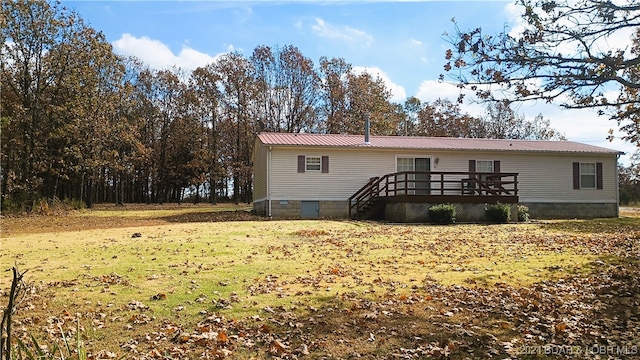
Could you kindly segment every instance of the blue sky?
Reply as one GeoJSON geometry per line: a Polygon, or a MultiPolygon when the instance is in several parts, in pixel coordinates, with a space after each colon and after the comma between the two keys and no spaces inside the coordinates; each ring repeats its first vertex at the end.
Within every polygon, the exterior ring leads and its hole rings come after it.
{"type": "MultiPolygon", "coordinates": [[[[417,2],[331,1],[301,1],[62,1],[66,5],[76,9],[91,26],[104,32],[111,43],[121,40],[115,48],[119,52],[130,53],[143,50],[141,41],[134,44],[133,38],[161,41],[176,57],[175,62],[186,68],[192,67],[192,60],[187,53],[180,59],[180,52],[192,50],[214,57],[230,50],[239,50],[248,56],[259,45],[275,46],[294,45],[305,55],[317,63],[321,56],[340,57],[357,67],[375,67],[385,72],[393,82],[404,88],[405,96],[415,95],[423,79],[436,80],[445,62],[444,54],[447,44],[442,38],[442,33],[454,31],[453,18],[466,27],[481,26],[486,29],[493,28],[498,30],[509,21],[504,11],[507,1],[439,1],[417,2]]],[[[154,53],[147,52],[149,62],[159,62],[154,53]]],[[[401,94],[395,94],[402,101],[401,94]]]]}
{"type": "MultiPolygon", "coordinates": [[[[443,32],[454,32],[454,25],[450,19],[455,18],[462,30],[481,27],[486,34],[517,28],[520,10],[510,1],[336,1],[326,0],[238,1],[82,1],[62,0],[62,4],[75,9],[90,26],[103,32],[117,53],[136,56],[154,68],[167,68],[174,65],[190,70],[214,61],[215,57],[230,51],[239,51],[249,57],[254,48],[261,45],[274,46],[294,45],[317,64],[321,56],[343,58],[357,70],[366,70],[381,77],[392,91],[394,101],[402,102],[409,96],[416,96],[424,101],[432,101],[441,96],[455,100],[458,90],[451,84],[442,84],[437,81],[445,63],[444,52],[449,45],[443,38],[443,32]]],[[[607,130],[616,124],[587,111],[563,111],[557,107],[544,104],[526,104],[517,109],[528,118],[540,113],[571,140],[602,146],[632,153],[636,147],[617,141],[610,143],[606,141],[607,130]]],[[[481,106],[470,105],[464,108],[475,116],[483,111],[481,106]]]]}

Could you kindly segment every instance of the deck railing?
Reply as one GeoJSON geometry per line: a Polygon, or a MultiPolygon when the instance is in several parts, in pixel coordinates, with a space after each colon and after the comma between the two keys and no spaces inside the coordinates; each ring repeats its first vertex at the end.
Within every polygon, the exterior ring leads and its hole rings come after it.
{"type": "Polygon", "coordinates": [[[385,175],[381,177],[374,177],[366,184],[349,198],[349,217],[357,217],[373,201],[380,198],[408,198],[414,201],[465,202],[492,202],[496,201],[511,202],[517,202],[518,194],[518,186],[517,173],[454,172],[432,172],[404,171],[385,175]]]}

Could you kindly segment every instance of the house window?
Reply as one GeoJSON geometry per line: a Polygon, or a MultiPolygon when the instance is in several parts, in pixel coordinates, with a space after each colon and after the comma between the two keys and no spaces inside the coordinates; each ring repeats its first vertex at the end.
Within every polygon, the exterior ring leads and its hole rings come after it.
{"type": "Polygon", "coordinates": [[[596,163],[580,163],[580,188],[585,189],[596,189],[596,163]]]}
{"type": "Polygon", "coordinates": [[[600,190],[603,189],[603,163],[599,162],[593,163],[585,163],[573,162],[573,188],[578,190],[581,189],[596,189],[600,190]]]}
{"type": "Polygon", "coordinates": [[[319,156],[307,156],[306,159],[306,168],[305,166],[306,171],[320,171],[321,169],[321,157],[319,156]]]}
{"type": "Polygon", "coordinates": [[[314,172],[329,173],[329,156],[312,156],[298,155],[297,160],[297,173],[303,173],[307,171],[314,172]]]}
{"type": "Polygon", "coordinates": [[[415,157],[417,158],[410,157],[406,158],[402,157],[397,157],[397,172],[410,171],[430,172],[431,168],[430,163],[430,158],[423,158],[415,157]]]}
{"type": "Polygon", "coordinates": [[[405,193],[412,195],[428,195],[430,192],[430,176],[428,173],[431,169],[430,162],[430,158],[410,157],[399,157],[396,159],[397,165],[397,172],[414,171],[420,173],[412,174],[407,174],[397,175],[396,189],[399,189],[398,194],[405,194],[404,189],[406,188],[415,190],[409,190],[405,193]]]}
{"type": "Polygon", "coordinates": [[[494,171],[494,161],[490,160],[477,160],[476,163],[476,172],[484,172],[493,173],[494,171]]]}
{"type": "Polygon", "coordinates": [[[410,171],[414,171],[414,158],[397,158],[397,171],[399,172],[410,171]]]}

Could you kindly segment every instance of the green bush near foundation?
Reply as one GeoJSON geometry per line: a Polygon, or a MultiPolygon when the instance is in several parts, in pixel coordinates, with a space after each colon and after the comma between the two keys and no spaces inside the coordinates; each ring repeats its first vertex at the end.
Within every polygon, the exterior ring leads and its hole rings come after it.
{"type": "Polygon", "coordinates": [[[431,222],[439,224],[451,224],[455,222],[455,207],[450,204],[440,204],[429,207],[429,218],[431,222]]]}
{"type": "Polygon", "coordinates": [[[511,210],[509,205],[497,203],[498,204],[487,205],[485,209],[485,216],[488,221],[494,223],[507,223],[509,220],[511,214],[511,210]]]}

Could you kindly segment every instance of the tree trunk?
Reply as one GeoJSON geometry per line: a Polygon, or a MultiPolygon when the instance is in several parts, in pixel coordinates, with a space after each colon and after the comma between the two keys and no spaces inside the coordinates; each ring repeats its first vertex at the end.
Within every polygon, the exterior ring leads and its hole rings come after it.
{"type": "Polygon", "coordinates": [[[92,208],[93,202],[93,182],[90,178],[86,183],[87,189],[86,193],[85,204],[86,208],[92,208]]]}

